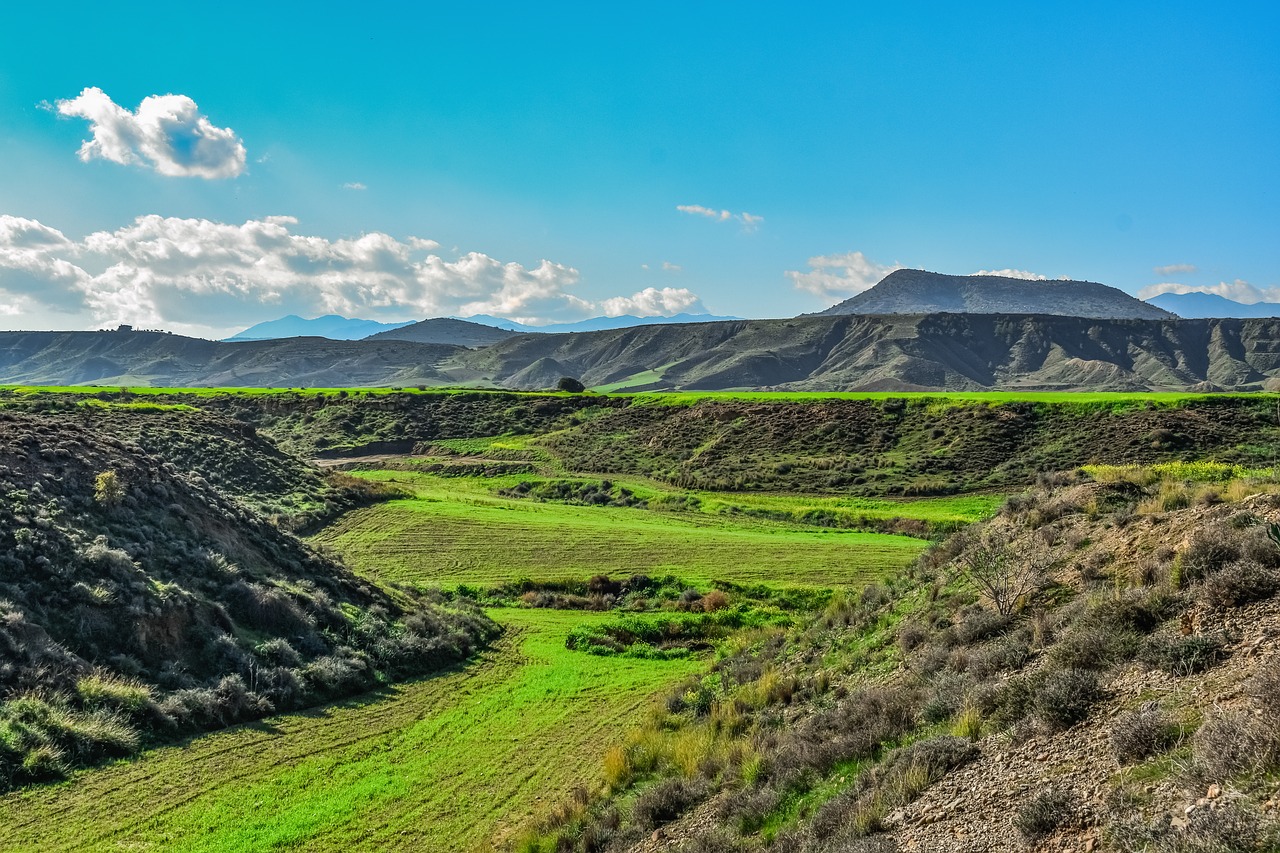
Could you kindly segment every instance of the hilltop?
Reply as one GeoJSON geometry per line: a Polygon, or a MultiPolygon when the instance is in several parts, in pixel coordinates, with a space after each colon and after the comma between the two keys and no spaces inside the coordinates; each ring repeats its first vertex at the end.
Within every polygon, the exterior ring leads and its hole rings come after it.
{"type": "Polygon", "coordinates": [[[442,344],[472,348],[484,347],[514,337],[519,333],[479,323],[451,318],[432,318],[368,335],[367,340],[398,340],[432,344],[442,344]]]}
{"type": "Polygon", "coordinates": [[[1176,316],[1161,308],[1141,301],[1113,287],[1093,282],[1069,280],[1030,280],[993,275],[949,275],[921,270],[901,269],[891,273],[870,289],[821,312],[825,315],[858,314],[900,314],[913,315],[943,313],[989,314],[1035,314],[1102,319],[1169,319],[1176,316]]]}

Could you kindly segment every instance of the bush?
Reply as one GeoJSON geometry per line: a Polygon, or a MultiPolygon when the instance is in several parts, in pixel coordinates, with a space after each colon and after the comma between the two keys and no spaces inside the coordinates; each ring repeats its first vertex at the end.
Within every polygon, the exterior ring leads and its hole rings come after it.
{"type": "Polygon", "coordinates": [[[1091,671],[1079,669],[1049,671],[1034,694],[1033,705],[1037,717],[1052,730],[1063,730],[1084,719],[1100,696],[1100,692],[1097,675],[1091,671]]]}
{"type": "Polygon", "coordinates": [[[1163,752],[1173,746],[1177,739],[1177,731],[1170,718],[1153,703],[1148,703],[1141,708],[1122,717],[1113,726],[1110,735],[1111,744],[1118,763],[1123,764],[1137,762],[1163,752]]]}
{"type": "Polygon", "coordinates": [[[1018,811],[1013,822],[1016,829],[1030,842],[1035,842],[1047,836],[1068,822],[1071,816],[1071,798],[1066,792],[1052,789],[1040,794],[1022,806],[1018,811]]]}
{"type": "Polygon", "coordinates": [[[1235,607],[1272,596],[1280,587],[1280,573],[1253,560],[1245,559],[1234,561],[1223,567],[1220,571],[1206,579],[1202,588],[1202,595],[1205,601],[1212,606],[1220,608],[1235,607]]]}
{"type": "Polygon", "coordinates": [[[1183,583],[1202,579],[1218,571],[1226,565],[1240,557],[1238,535],[1225,526],[1221,525],[1202,529],[1196,532],[1191,541],[1179,557],[1180,577],[1183,583]]]}
{"type": "Polygon", "coordinates": [[[1143,661],[1176,676],[1185,676],[1202,672],[1219,662],[1222,656],[1223,646],[1220,640],[1208,636],[1191,635],[1177,638],[1150,638],[1142,654],[1143,661]]]}
{"type": "Polygon", "coordinates": [[[681,778],[670,778],[659,782],[636,798],[632,811],[634,821],[644,829],[650,830],[676,819],[690,807],[707,795],[706,783],[699,779],[689,780],[681,778]]]}
{"type": "Polygon", "coordinates": [[[1210,809],[1198,808],[1187,815],[1187,825],[1180,829],[1171,825],[1166,818],[1151,825],[1124,821],[1113,823],[1108,829],[1106,836],[1110,850],[1161,851],[1165,853],[1236,853],[1240,851],[1272,851],[1280,849],[1280,835],[1274,823],[1240,803],[1224,803],[1218,807],[1210,809]]]}

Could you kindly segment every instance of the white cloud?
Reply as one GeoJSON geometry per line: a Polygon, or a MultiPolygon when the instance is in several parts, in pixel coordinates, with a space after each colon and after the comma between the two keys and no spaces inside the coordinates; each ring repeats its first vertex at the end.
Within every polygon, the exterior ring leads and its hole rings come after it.
{"type": "Polygon", "coordinates": [[[703,216],[721,221],[728,221],[733,215],[727,210],[716,210],[699,205],[677,205],[676,210],[693,215],[703,216]]]}
{"type": "Polygon", "coordinates": [[[277,215],[237,224],[150,215],[114,231],[99,231],[77,242],[36,221],[0,215],[0,305],[8,299],[27,300],[46,309],[82,314],[100,326],[122,322],[218,335],[260,320],[291,313],[308,316],[331,313],[389,319],[493,314],[532,324],[578,319],[601,313],[671,314],[702,305],[696,295],[684,289],[647,289],[636,294],[593,302],[570,292],[579,282],[578,270],[545,259],[530,268],[473,251],[448,260],[436,253],[439,243],[413,236],[400,241],[380,231],[338,240],[292,233],[297,219],[277,215]]]}
{"type": "Polygon", "coordinates": [[[155,95],[145,98],[134,113],[119,106],[98,87],[85,88],[75,99],[58,100],[58,115],[89,120],[91,137],[83,143],[78,153],[81,160],[103,159],[122,164],[148,167],[163,175],[211,179],[235,177],[245,170],[246,154],[244,145],[232,129],[216,127],[199,111],[195,101],[184,95],[155,95]]]}
{"type": "Polygon", "coordinates": [[[1153,272],[1158,275],[1166,277],[1183,273],[1194,273],[1198,271],[1197,265],[1184,263],[1173,264],[1153,267],[1153,272]]]}
{"type": "Polygon", "coordinates": [[[649,287],[628,297],[614,297],[602,300],[599,304],[605,315],[611,317],[630,315],[643,317],[652,316],[669,316],[690,311],[697,313],[707,313],[698,296],[685,288],[668,288],[658,289],[649,287]]]}
{"type": "Polygon", "coordinates": [[[1280,287],[1259,288],[1241,279],[1237,279],[1232,282],[1221,282],[1215,285],[1197,286],[1171,282],[1160,283],[1142,288],[1139,292],[1138,297],[1145,300],[1166,293],[1182,294],[1191,293],[1215,294],[1245,304],[1252,304],[1260,302],[1280,302],[1280,287]]]}
{"type": "Polygon", "coordinates": [[[360,182],[349,182],[342,184],[342,189],[361,191],[368,189],[366,185],[360,182]]]}
{"type": "Polygon", "coordinates": [[[1000,270],[980,270],[969,275],[974,276],[997,276],[1036,281],[1044,281],[1049,280],[1047,276],[1029,271],[1013,269],[1002,269],[1000,270]]]}
{"type": "Polygon", "coordinates": [[[672,272],[678,272],[682,270],[682,265],[672,263],[664,260],[661,266],[663,271],[672,272]]]}
{"type": "Polygon", "coordinates": [[[809,272],[786,271],[785,275],[791,279],[796,288],[824,298],[845,297],[867,290],[891,272],[904,267],[900,264],[882,265],[871,262],[860,250],[843,254],[811,257],[807,262],[811,268],[809,272]]]}
{"type": "Polygon", "coordinates": [[[759,224],[764,221],[764,217],[745,212],[736,215],[725,209],[718,210],[700,205],[677,205],[676,209],[681,212],[712,219],[716,221],[724,222],[733,220],[741,223],[743,231],[750,233],[758,230],[759,224]]]}

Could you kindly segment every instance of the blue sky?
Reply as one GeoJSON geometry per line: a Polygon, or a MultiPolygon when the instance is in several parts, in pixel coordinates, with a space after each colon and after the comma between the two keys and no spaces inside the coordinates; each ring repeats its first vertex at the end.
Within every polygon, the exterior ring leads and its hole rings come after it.
{"type": "Polygon", "coordinates": [[[539,323],[609,313],[699,311],[763,318],[819,310],[871,284],[896,264],[961,274],[993,269],[1101,281],[1130,291],[1201,289],[1249,300],[1280,299],[1280,13],[1265,3],[1058,4],[600,4],[593,10],[553,4],[381,4],[357,11],[348,4],[131,4],[127,14],[103,3],[7,8],[0,46],[0,328],[91,327],[124,320],[216,335],[288,313],[341,313],[387,320],[484,311],[539,323]],[[184,136],[208,146],[198,158],[179,144],[184,136]],[[176,112],[174,123],[147,126],[146,117],[176,112]],[[86,139],[100,143],[84,160],[77,153],[86,139]]]}

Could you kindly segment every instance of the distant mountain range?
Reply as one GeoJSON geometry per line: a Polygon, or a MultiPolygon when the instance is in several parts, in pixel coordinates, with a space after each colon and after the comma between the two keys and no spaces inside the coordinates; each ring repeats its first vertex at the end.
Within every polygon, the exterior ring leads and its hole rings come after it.
{"type": "Polygon", "coordinates": [[[561,376],[573,376],[594,388],[608,390],[863,390],[896,391],[959,390],[1159,390],[1280,389],[1280,319],[1112,320],[1054,316],[946,313],[927,315],[830,315],[789,319],[652,325],[569,335],[520,334],[480,349],[392,340],[334,341],[314,337],[252,342],[215,342],[153,332],[0,332],[0,384],[309,387],[449,385],[535,389],[553,387],[561,376]]]}
{"type": "Polygon", "coordinates": [[[1222,318],[1261,318],[1280,317],[1280,303],[1262,302],[1251,304],[1242,303],[1214,294],[1192,292],[1182,294],[1168,293],[1159,295],[1146,300],[1150,304],[1154,305],[1187,319],[1222,318]]]}
{"type": "Polygon", "coordinates": [[[599,331],[651,325],[715,322],[744,319],[740,317],[682,313],[670,316],[660,316],[638,317],[631,315],[623,315],[615,317],[598,317],[571,323],[557,323],[539,326],[528,325],[488,315],[474,315],[463,319],[473,322],[511,331],[526,333],[569,333],[599,331]]]}
{"type": "Polygon", "coordinates": [[[1069,280],[1031,280],[991,275],[949,275],[921,270],[903,269],[890,273],[874,287],[819,313],[823,315],[865,314],[870,315],[918,315],[942,313],[1007,314],[1033,314],[1108,319],[1167,319],[1173,316],[1169,311],[1137,299],[1115,288],[1100,283],[1069,280]]]}
{"type": "Polygon", "coordinates": [[[304,319],[295,315],[289,315],[282,318],[257,324],[227,339],[231,341],[264,340],[297,337],[315,336],[338,340],[359,340],[383,331],[410,325],[412,321],[386,323],[370,320],[348,318],[338,315],[327,315],[311,319],[304,319]]]}
{"type": "Polygon", "coordinates": [[[646,325],[709,322],[742,319],[736,317],[684,313],[671,316],[636,317],[631,315],[591,318],[583,321],[534,326],[488,315],[476,315],[466,318],[434,318],[418,322],[410,321],[389,323],[331,315],[306,320],[295,315],[257,324],[225,340],[232,341],[265,340],[295,337],[316,336],[339,340],[358,340],[375,336],[434,343],[454,344],[471,347],[484,346],[502,338],[491,337],[469,326],[481,326],[518,333],[562,333],[595,331],[646,325]],[[404,335],[388,336],[383,333],[411,327],[418,327],[415,332],[404,335]],[[451,325],[447,320],[468,325],[451,325]],[[457,339],[449,338],[450,333],[457,334],[457,339]]]}

